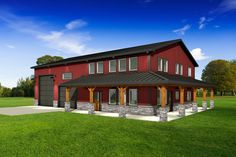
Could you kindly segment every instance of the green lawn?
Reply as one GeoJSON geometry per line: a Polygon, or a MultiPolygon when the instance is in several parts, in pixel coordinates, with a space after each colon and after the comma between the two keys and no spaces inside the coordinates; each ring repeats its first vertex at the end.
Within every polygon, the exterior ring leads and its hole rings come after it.
{"type": "Polygon", "coordinates": [[[0,107],[8,107],[23,106],[29,106],[33,105],[33,98],[28,98],[18,97],[14,97],[4,98],[0,97],[0,107]]]}
{"type": "Polygon", "coordinates": [[[216,109],[192,115],[175,121],[165,123],[149,122],[140,121],[115,118],[102,117],[93,115],[83,115],[72,113],[66,113],[62,112],[19,116],[0,116],[0,156],[18,156],[22,157],[27,156],[31,157],[36,156],[42,157],[55,156],[63,156],[67,157],[74,156],[105,156],[109,157],[118,156],[133,156],[178,157],[234,157],[236,153],[236,97],[229,97],[220,98],[216,98],[216,109]]]}

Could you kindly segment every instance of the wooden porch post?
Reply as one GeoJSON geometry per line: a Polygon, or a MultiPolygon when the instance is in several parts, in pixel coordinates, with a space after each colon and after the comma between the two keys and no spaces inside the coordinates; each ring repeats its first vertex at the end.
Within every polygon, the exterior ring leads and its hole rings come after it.
{"type": "Polygon", "coordinates": [[[180,99],[179,112],[179,116],[181,117],[185,116],[185,111],[184,98],[184,87],[181,86],[179,87],[180,91],[180,99]]]}
{"type": "Polygon", "coordinates": [[[94,100],[94,92],[95,88],[88,88],[89,92],[89,93],[90,98],[89,96],[90,100],[89,98],[91,104],[92,103],[94,102],[93,98],[94,100]]]}
{"type": "Polygon", "coordinates": [[[93,105],[94,101],[94,89],[96,88],[90,88],[92,87],[88,88],[89,92],[89,102],[90,102],[88,110],[88,114],[94,114],[95,108],[94,103],[93,105]]]}
{"type": "Polygon", "coordinates": [[[124,105],[124,95],[126,91],[126,87],[118,87],[120,98],[120,105],[124,105]]]}
{"type": "Polygon", "coordinates": [[[70,110],[70,88],[68,87],[66,87],[66,94],[65,107],[65,112],[69,112],[70,110]]]}
{"type": "Polygon", "coordinates": [[[203,101],[206,101],[206,90],[207,89],[203,88],[203,101]]]}
{"type": "Polygon", "coordinates": [[[167,101],[167,88],[165,86],[161,86],[160,88],[161,98],[161,104],[160,113],[160,117],[159,117],[161,122],[164,122],[168,120],[168,113],[167,115],[168,111],[166,107],[167,101]]]}
{"type": "Polygon", "coordinates": [[[210,109],[213,109],[214,107],[214,92],[213,88],[211,88],[210,95],[210,109]]]}
{"type": "Polygon", "coordinates": [[[161,86],[161,107],[164,108],[166,107],[167,99],[166,95],[167,91],[166,87],[165,86],[161,86]]]}
{"type": "Polygon", "coordinates": [[[70,100],[70,88],[68,87],[66,87],[66,102],[70,102],[69,98],[70,100]]]}
{"type": "Polygon", "coordinates": [[[180,90],[180,104],[183,105],[184,103],[184,88],[180,86],[179,88],[180,90]]]}
{"type": "Polygon", "coordinates": [[[196,97],[197,89],[195,88],[193,88],[193,102],[196,103],[197,99],[196,97]]]}

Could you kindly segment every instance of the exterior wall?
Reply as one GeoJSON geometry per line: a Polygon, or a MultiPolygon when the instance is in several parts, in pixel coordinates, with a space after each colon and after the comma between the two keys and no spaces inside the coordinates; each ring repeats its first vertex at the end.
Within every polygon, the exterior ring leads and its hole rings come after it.
{"type": "Polygon", "coordinates": [[[192,69],[192,78],[195,78],[195,68],[191,61],[185,53],[181,46],[177,45],[178,46],[175,46],[163,51],[158,51],[152,55],[151,60],[151,70],[155,72],[158,71],[158,57],[164,58],[168,60],[168,65],[169,63],[168,69],[168,73],[173,74],[175,74],[175,64],[178,63],[183,65],[183,76],[188,76],[188,67],[191,67],[192,69]]]}
{"type": "MultiPolygon", "coordinates": [[[[38,88],[39,90],[39,83],[38,85],[40,75],[54,75],[54,100],[58,100],[58,86],[63,83],[69,80],[62,80],[62,74],[66,72],[72,72],[72,80],[77,78],[88,74],[88,62],[84,62],[82,63],[75,64],[53,67],[49,68],[37,69],[35,71],[35,99],[39,98],[38,88]]],[[[154,52],[150,57],[150,68],[153,72],[157,72],[157,57],[162,57],[168,59],[169,64],[168,69],[169,74],[175,74],[175,63],[179,63],[183,65],[183,75],[187,77],[187,67],[192,67],[192,77],[195,78],[195,71],[194,66],[185,53],[181,47],[177,45],[176,46],[169,48],[165,50],[154,52]]],[[[138,89],[138,105],[147,106],[152,106],[157,104],[157,92],[156,94],[157,87],[131,87],[138,89]]],[[[149,54],[145,53],[138,55],[138,71],[141,72],[149,71],[149,54]]],[[[89,102],[89,93],[87,88],[79,88],[78,96],[79,102],[89,102]]],[[[95,91],[102,91],[103,95],[102,96],[102,103],[109,103],[109,88],[96,88],[95,91]]],[[[104,59],[104,74],[109,74],[109,60],[113,59],[104,59]]],[[[129,57],[133,56],[126,56],[126,72],[129,72],[129,57]]],[[[121,73],[118,70],[118,59],[121,59],[125,57],[119,58],[113,58],[117,60],[117,66],[116,73],[121,73]]],[[[126,102],[129,103],[129,94],[127,88],[126,102]]],[[[175,95],[175,90],[179,90],[174,88],[170,90],[172,90],[175,95]]],[[[179,102],[179,100],[174,100],[175,103],[179,102]]],[[[96,73],[96,60],[95,62],[95,71],[96,73]]],[[[116,88],[118,87],[113,87],[116,88]]]]}

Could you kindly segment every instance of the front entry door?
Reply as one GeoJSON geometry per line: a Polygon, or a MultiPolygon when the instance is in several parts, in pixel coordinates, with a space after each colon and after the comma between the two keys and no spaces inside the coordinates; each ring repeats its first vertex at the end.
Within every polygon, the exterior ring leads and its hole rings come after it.
{"type": "Polygon", "coordinates": [[[168,103],[170,106],[170,111],[173,111],[173,106],[174,94],[172,90],[170,90],[169,93],[168,99],[168,103]]]}
{"type": "Polygon", "coordinates": [[[97,91],[95,92],[94,93],[94,100],[95,106],[94,107],[95,111],[101,111],[101,107],[102,97],[102,92],[97,91]]]}

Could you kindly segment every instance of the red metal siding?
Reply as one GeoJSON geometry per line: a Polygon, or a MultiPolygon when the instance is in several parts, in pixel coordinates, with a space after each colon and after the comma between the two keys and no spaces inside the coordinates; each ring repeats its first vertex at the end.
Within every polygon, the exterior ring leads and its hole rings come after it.
{"type": "Polygon", "coordinates": [[[151,60],[151,68],[153,72],[157,71],[158,64],[157,63],[158,57],[164,58],[168,60],[168,65],[169,63],[168,69],[168,73],[173,74],[175,74],[175,64],[178,63],[183,65],[183,76],[188,76],[188,67],[191,67],[192,69],[192,77],[195,78],[195,68],[193,64],[184,51],[181,47],[182,46],[177,45],[177,46],[171,48],[163,51],[158,51],[154,54],[152,55],[151,60]]]}

